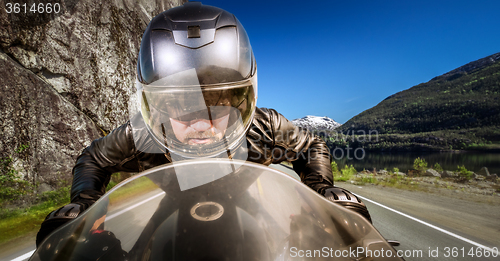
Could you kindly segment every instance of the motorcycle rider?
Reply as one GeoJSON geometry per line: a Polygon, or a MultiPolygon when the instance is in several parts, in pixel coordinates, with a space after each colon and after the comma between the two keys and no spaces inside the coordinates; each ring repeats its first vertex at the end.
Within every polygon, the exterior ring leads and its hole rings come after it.
{"type": "Polygon", "coordinates": [[[37,237],[37,246],[55,229],[80,214],[104,194],[112,173],[121,172],[139,172],[163,164],[189,159],[205,157],[242,159],[267,165],[290,161],[303,183],[332,201],[359,213],[371,221],[367,208],[358,198],[348,191],[334,186],[330,163],[330,153],[324,141],[308,132],[295,126],[275,110],[256,107],[257,91],[257,66],[247,34],[235,16],[222,9],[193,2],[188,2],[182,6],[170,9],[153,18],[143,35],[137,65],[137,88],[141,112],[103,138],[96,140],[80,154],[73,170],[73,180],[71,192],[71,203],[49,214],[43,223],[37,237]]]}

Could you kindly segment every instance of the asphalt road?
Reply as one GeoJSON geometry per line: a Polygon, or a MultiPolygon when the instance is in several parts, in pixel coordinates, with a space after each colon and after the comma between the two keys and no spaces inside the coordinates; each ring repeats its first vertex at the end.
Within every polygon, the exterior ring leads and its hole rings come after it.
{"type": "MultiPolygon", "coordinates": [[[[469,220],[469,225],[450,225],[450,220],[461,219],[457,216],[451,216],[447,219],[434,217],[440,215],[429,212],[427,204],[419,204],[412,202],[400,203],[397,198],[406,199],[397,191],[380,191],[375,188],[355,186],[348,184],[337,184],[345,187],[362,197],[371,214],[374,225],[385,238],[398,241],[402,244],[396,248],[405,260],[500,260],[500,256],[494,257],[498,252],[492,252],[494,247],[499,248],[500,242],[497,237],[491,236],[498,233],[497,223],[499,219],[496,215],[497,208],[494,208],[492,215],[497,217],[490,228],[476,228],[472,226],[473,220],[469,220]],[[488,234],[488,230],[492,230],[492,235],[488,234]],[[487,234],[482,236],[478,233],[487,234]],[[474,229],[470,229],[471,225],[474,229]]],[[[108,215],[107,220],[114,219],[113,222],[106,222],[106,229],[111,230],[120,238],[120,232],[138,236],[140,232],[138,228],[148,219],[144,217],[152,215],[154,209],[140,202],[147,201],[155,206],[160,201],[163,195],[160,191],[153,191],[128,203],[130,209],[135,211],[124,211],[120,213],[112,213],[108,215]],[[113,224],[125,223],[131,224],[125,229],[112,228],[113,224]]],[[[34,245],[21,249],[23,251],[4,257],[0,254],[1,260],[10,260],[21,261],[29,258],[30,252],[34,249],[34,245]]],[[[131,237],[128,242],[121,242],[124,250],[130,249],[136,239],[131,237]]],[[[284,166],[272,166],[275,168],[288,173],[297,178],[294,172],[284,166]]],[[[459,206],[450,206],[450,208],[459,208],[459,206]]],[[[462,212],[452,213],[458,215],[462,212]]],[[[462,213],[467,215],[471,213],[462,213]]],[[[467,216],[466,219],[472,218],[467,216]]]]}
{"type": "Polygon", "coordinates": [[[500,254],[494,251],[500,248],[498,232],[498,214],[499,206],[482,205],[478,203],[462,202],[449,199],[449,204],[440,204],[442,199],[435,195],[426,195],[422,192],[404,192],[394,189],[382,189],[378,187],[366,186],[356,186],[345,184],[338,184],[361,196],[369,210],[375,227],[386,239],[398,241],[402,244],[395,249],[407,254],[404,260],[500,260],[500,254]],[[491,208],[483,214],[474,212],[473,208],[491,208]],[[464,207],[459,204],[466,205],[472,204],[476,207],[469,207],[469,212],[459,211],[464,207]],[[389,205],[393,200],[402,203],[389,205]],[[486,222],[479,222],[483,219],[490,220],[486,222]],[[464,222],[459,221],[466,217],[464,222]],[[469,227],[475,227],[472,231],[469,227]]]}

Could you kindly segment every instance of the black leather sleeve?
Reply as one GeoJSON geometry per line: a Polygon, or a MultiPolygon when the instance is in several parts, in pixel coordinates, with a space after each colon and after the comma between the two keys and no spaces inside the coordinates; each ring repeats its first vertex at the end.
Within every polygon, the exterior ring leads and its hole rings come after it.
{"type": "Polygon", "coordinates": [[[298,173],[303,183],[324,196],[325,189],[333,187],[333,177],[330,165],[330,154],[325,142],[311,133],[296,126],[279,113],[272,109],[257,108],[255,118],[247,139],[250,145],[249,154],[249,159],[261,163],[268,165],[272,163],[279,163],[286,160],[292,162],[294,170],[298,173]]]}
{"type": "Polygon", "coordinates": [[[73,169],[73,180],[71,192],[71,202],[77,202],[90,199],[95,201],[105,193],[105,189],[110,179],[112,173],[123,171],[126,172],[139,172],[139,165],[136,155],[136,151],[131,131],[130,121],[119,127],[104,137],[93,141],[90,146],[86,148],[78,158],[75,166],[73,169]]]}
{"type": "Polygon", "coordinates": [[[311,140],[308,148],[306,152],[298,156],[297,160],[292,162],[294,170],[298,173],[304,183],[322,195],[324,195],[325,190],[332,187],[334,183],[330,163],[330,157],[329,150],[324,141],[315,136],[311,140]]]}

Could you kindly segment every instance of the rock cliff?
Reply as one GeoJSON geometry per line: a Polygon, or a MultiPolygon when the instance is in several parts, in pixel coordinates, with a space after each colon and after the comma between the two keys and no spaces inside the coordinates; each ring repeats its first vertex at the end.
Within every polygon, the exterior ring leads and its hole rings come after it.
{"type": "MultiPolygon", "coordinates": [[[[22,1],[8,1],[21,4],[19,12],[0,12],[0,128],[0,159],[12,158],[8,166],[2,167],[16,170],[19,176],[36,186],[39,191],[50,190],[71,180],[71,170],[78,155],[91,141],[104,135],[127,120],[129,116],[129,101],[133,98],[137,55],[143,31],[152,17],[161,12],[175,6],[183,4],[184,0],[118,0],[106,1],[76,0],[43,0],[36,3],[53,3],[52,13],[30,12],[30,3],[25,13],[22,1]],[[59,3],[60,11],[55,13],[55,3],[59,3]]],[[[6,0],[0,0],[2,8],[6,6],[6,0]]]]}

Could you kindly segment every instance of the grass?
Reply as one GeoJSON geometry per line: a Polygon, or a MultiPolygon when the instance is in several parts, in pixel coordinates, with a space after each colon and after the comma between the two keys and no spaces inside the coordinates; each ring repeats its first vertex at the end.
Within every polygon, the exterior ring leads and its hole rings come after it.
{"type": "Polygon", "coordinates": [[[70,186],[54,191],[46,192],[41,195],[40,198],[41,203],[35,205],[27,208],[9,209],[4,208],[0,210],[0,244],[2,244],[13,239],[23,236],[31,232],[36,231],[40,228],[40,225],[45,218],[51,211],[69,203],[70,186]]]}
{"type": "MultiPolygon", "coordinates": [[[[331,165],[333,175],[335,181],[340,181],[345,182],[350,180],[362,185],[367,184],[371,184],[391,187],[409,190],[419,190],[426,191],[426,188],[419,187],[419,183],[412,178],[405,175],[400,175],[394,174],[399,172],[399,168],[393,168],[393,170],[388,172],[389,175],[380,176],[378,177],[371,173],[367,174],[365,170],[360,176],[351,164],[350,168],[346,165],[340,172],[336,162],[332,162],[331,165]]],[[[416,175],[416,177],[420,176],[426,171],[428,164],[425,159],[415,158],[413,166],[413,170],[408,171],[408,175],[412,176],[416,175]]],[[[472,179],[473,175],[473,172],[468,170],[463,166],[457,166],[457,170],[455,171],[461,178],[462,182],[472,179]]],[[[433,168],[438,171],[443,171],[442,167],[437,162],[433,168]]],[[[448,185],[447,188],[452,189],[448,185]]],[[[460,181],[460,179],[456,181],[460,181]]]]}
{"type": "Polygon", "coordinates": [[[357,170],[351,165],[350,166],[346,165],[339,171],[336,163],[332,161],[331,165],[334,181],[342,181],[344,182],[350,180],[353,176],[353,175],[357,174],[357,170]]]}
{"type": "Polygon", "coordinates": [[[356,183],[360,185],[371,184],[383,186],[387,187],[391,187],[408,190],[419,190],[419,186],[418,182],[413,181],[412,179],[405,176],[393,175],[386,176],[380,179],[376,178],[372,173],[368,175],[362,175],[357,177],[353,179],[356,183]]]}
{"type": "Polygon", "coordinates": [[[112,193],[110,200],[113,204],[121,202],[151,191],[159,188],[155,183],[153,183],[148,177],[141,177],[121,187],[112,193]]]}
{"type": "Polygon", "coordinates": [[[468,180],[472,179],[473,175],[473,172],[466,169],[465,166],[461,165],[463,166],[457,166],[457,171],[456,171],[459,175],[460,176],[465,179],[468,180]]]}
{"type": "Polygon", "coordinates": [[[363,185],[367,183],[373,184],[377,184],[379,183],[377,179],[375,178],[373,174],[368,175],[370,176],[364,176],[357,179],[358,182],[363,185]]]}
{"type": "MultiPolygon", "coordinates": [[[[40,203],[30,207],[13,209],[3,208],[0,211],[0,245],[34,232],[38,231],[42,222],[48,214],[52,211],[69,203],[70,201],[70,185],[57,190],[43,193],[39,198],[40,203]]],[[[142,194],[158,188],[152,181],[145,177],[141,177],[130,184],[117,189],[111,198],[112,203],[119,203],[139,194],[142,194]]],[[[108,186],[108,190],[112,188],[120,180],[120,175],[114,175],[110,186],[108,186]]]]}

